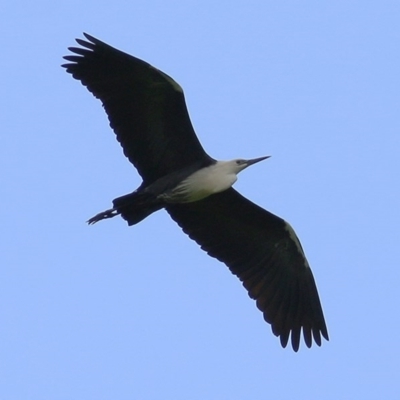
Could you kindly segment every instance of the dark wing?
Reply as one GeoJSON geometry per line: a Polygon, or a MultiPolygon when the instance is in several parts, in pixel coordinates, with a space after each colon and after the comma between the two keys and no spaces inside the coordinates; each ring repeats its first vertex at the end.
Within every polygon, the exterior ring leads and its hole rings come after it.
{"type": "Polygon", "coordinates": [[[321,335],[328,340],[328,334],[315,282],[310,268],[295,232],[285,221],[263,209],[242,196],[232,188],[198,202],[168,206],[167,210],[171,216],[191,238],[197,242],[208,254],[225,263],[229,268],[243,283],[251,298],[255,299],[258,307],[263,313],[265,320],[272,325],[273,334],[280,336],[281,346],[286,347],[290,334],[293,350],[298,351],[301,329],[307,346],[311,347],[313,337],[316,344],[321,346],[321,335]]]}
{"type": "Polygon", "coordinates": [[[146,185],[163,176],[197,162],[211,165],[212,159],[206,154],[196,136],[188,114],[182,89],[172,78],[143,61],[118,50],[85,33],[87,41],[76,39],[81,48],[72,47],[68,49],[77,55],[69,55],[64,57],[69,63],[63,65],[70,74],[88,88],[95,96],[101,100],[109,118],[110,124],[123,148],[125,154],[138,170],[146,185]]]}

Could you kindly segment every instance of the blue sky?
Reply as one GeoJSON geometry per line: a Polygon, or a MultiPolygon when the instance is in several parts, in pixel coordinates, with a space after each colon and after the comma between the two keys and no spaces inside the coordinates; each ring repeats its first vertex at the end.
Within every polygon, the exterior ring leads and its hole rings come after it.
{"type": "Polygon", "coordinates": [[[399,391],[399,216],[400,2],[318,1],[141,1],[38,2],[9,2],[3,5],[0,19],[1,73],[0,119],[2,130],[0,165],[2,172],[1,220],[3,233],[0,248],[0,397],[6,399],[265,399],[397,399],[399,391]],[[88,227],[85,220],[110,206],[112,199],[138,187],[141,179],[122,153],[99,102],[61,68],[62,57],[84,31],[153,64],[175,78],[184,89],[193,124],[207,152],[218,159],[272,155],[270,159],[243,172],[235,187],[258,204],[289,221],[298,233],[316,278],[331,339],[320,348],[283,349],[239,282],[224,265],[206,255],[180,231],[165,212],[159,212],[131,229],[119,218],[88,227]]]}

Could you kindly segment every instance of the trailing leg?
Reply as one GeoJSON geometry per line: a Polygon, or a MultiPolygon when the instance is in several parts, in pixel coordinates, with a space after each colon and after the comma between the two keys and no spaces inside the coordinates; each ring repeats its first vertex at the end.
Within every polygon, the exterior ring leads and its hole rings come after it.
{"type": "Polygon", "coordinates": [[[93,217],[88,220],[87,223],[90,225],[94,224],[104,219],[112,218],[120,214],[120,212],[114,208],[107,210],[97,214],[93,217]]]}
{"type": "Polygon", "coordinates": [[[102,212],[89,219],[87,222],[90,224],[96,223],[104,219],[108,219],[120,215],[127,221],[129,225],[134,225],[141,221],[154,212],[162,208],[163,208],[163,203],[155,196],[149,193],[135,191],[135,192],[122,196],[113,200],[113,208],[102,212]]]}

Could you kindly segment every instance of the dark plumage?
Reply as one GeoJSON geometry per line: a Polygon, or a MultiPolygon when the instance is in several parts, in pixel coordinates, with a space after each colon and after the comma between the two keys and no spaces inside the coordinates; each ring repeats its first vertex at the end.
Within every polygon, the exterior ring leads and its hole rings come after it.
{"type": "Polygon", "coordinates": [[[176,197],[175,192],[181,183],[203,168],[231,168],[236,174],[250,164],[262,160],[238,160],[230,162],[218,162],[206,154],[197,138],[189,118],[182,89],[172,78],[143,61],[113,48],[85,33],[86,40],[76,39],[81,47],[68,48],[74,54],[63,57],[70,63],[62,65],[74,78],[81,81],[93,95],[100,99],[110,120],[110,124],[123,148],[124,153],[136,168],[143,179],[141,186],[130,194],[118,198],[113,201],[113,208],[101,213],[90,219],[90,224],[119,214],[131,225],[136,224],[155,211],[164,208],[189,236],[194,240],[210,255],[225,263],[241,281],[262,312],[266,321],[271,324],[273,333],[279,337],[283,348],[287,345],[290,335],[293,349],[298,350],[302,330],[306,346],[311,347],[313,339],[317,345],[321,346],[321,335],[328,341],[328,334],[314,278],[298,239],[290,225],[280,218],[252,203],[230,187],[214,194],[208,193],[204,199],[188,202],[187,197],[176,197]],[[239,161],[245,165],[238,167],[239,161]]]}

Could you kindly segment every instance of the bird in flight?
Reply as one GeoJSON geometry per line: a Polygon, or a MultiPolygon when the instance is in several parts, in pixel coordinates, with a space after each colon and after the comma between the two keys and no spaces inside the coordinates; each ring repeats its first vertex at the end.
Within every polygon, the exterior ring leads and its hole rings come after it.
{"type": "Polygon", "coordinates": [[[85,33],[86,40],[75,39],[81,47],[69,47],[73,54],[63,57],[69,62],[62,65],[73,77],[81,82],[103,105],[113,129],[125,155],[136,168],[143,179],[142,184],[132,193],[114,199],[112,208],[100,213],[89,219],[90,224],[119,215],[130,225],[136,224],[157,210],[165,209],[188,236],[195,241],[211,256],[226,264],[232,273],[239,278],[271,327],[274,334],[279,337],[282,346],[286,347],[290,337],[293,350],[298,351],[302,332],[306,346],[311,347],[313,341],[321,347],[321,336],[329,340],[323,313],[314,278],[297,235],[287,222],[248,200],[231,187],[237,179],[237,174],[249,166],[269,157],[262,157],[248,160],[216,161],[205,152],[196,135],[190,120],[182,87],[169,76],[146,62],[116,49],[85,33]]]}

